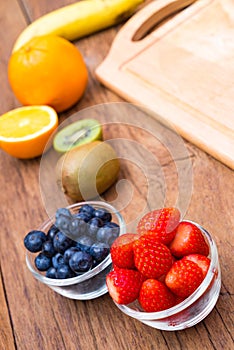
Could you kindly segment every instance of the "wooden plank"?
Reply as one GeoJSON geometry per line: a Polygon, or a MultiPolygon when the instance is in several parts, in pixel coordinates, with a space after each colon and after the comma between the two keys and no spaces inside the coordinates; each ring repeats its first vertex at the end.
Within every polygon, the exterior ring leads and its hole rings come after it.
{"type": "Polygon", "coordinates": [[[0,303],[1,307],[0,320],[0,326],[1,324],[0,331],[0,348],[6,350],[11,350],[15,349],[15,346],[13,332],[10,321],[9,312],[6,301],[5,297],[4,288],[2,277],[1,268],[0,269],[0,303]]]}
{"type": "Polygon", "coordinates": [[[20,105],[16,99],[15,99],[8,82],[7,71],[7,66],[13,45],[13,43],[17,37],[18,33],[24,28],[25,24],[24,17],[21,11],[17,0],[13,0],[9,1],[0,1],[0,27],[2,32],[1,36],[0,55],[0,75],[1,79],[0,110],[0,115],[20,105]]]}
{"type": "MultiPolygon", "coordinates": [[[[33,278],[25,265],[25,250],[23,244],[23,238],[28,231],[36,227],[48,216],[41,197],[39,179],[40,159],[21,161],[11,157],[1,151],[0,156],[0,169],[1,205],[0,218],[1,224],[0,247],[2,276],[4,281],[4,294],[0,299],[4,312],[4,319],[8,328],[7,334],[10,334],[8,313],[10,314],[17,350],[43,349],[54,350],[60,349],[79,350],[97,349],[130,350],[135,349],[150,350],[154,349],[167,350],[192,350],[199,349],[201,345],[207,350],[232,350],[233,321],[231,309],[233,305],[233,278],[232,267],[233,255],[232,251],[233,243],[232,231],[234,226],[233,213],[234,209],[233,192],[234,180],[232,171],[189,143],[185,142],[188,152],[188,159],[192,161],[193,179],[193,190],[185,217],[199,222],[214,235],[219,249],[222,274],[222,293],[215,308],[205,321],[190,329],[179,332],[162,332],[146,326],[123,314],[116,308],[108,295],[89,301],[73,301],[60,296],[33,278]]],[[[60,115],[60,121],[79,111],[97,104],[122,100],[112,92],[99,84],[95,77],[94,72],[107,53],[119,27],[117,27],[76,42],[82,53],[89,68],[89,82],[87,90],[82,100],[70,110],[60,115]]],[[[168,151],[141,129],[137,133],[134,128],[121,126],[111,127],[107,124],[104,131],[105,138],[115,138],[120,135],[124,139],[132,139],[153,153],[159,163],[167,188],[166,203],[174,203],[178,194],[178,172],[168,151]]],[[[124,211],[126,218],[131,218],[146,205],[147,182],[144,176],[133,162],[122,160],[121,178],[125,178],[132,182],[134,193],[134,199],[124,211]]],[[[14,0],[7,0],[0,8],[10,15],[12,11],[18,27],[12,28],[12,17],[7,15],[4,21],[4,28],[9,28],[5,35],[0,38],[2,48],[2,39],[8,49],[4,52],[0,62],[2,71],[6,69],[7,58],[17,33],[26,25],[23,12],[14,0]]],[[[55,8],[57,4],[65,4],[69,1],[23,0],[27,15],[32,20],[49,9],[55,8]]],[[[16,103],[10,90],[4,88],[1,92],[1,101],[8,100],[0,108],[10,109],[16,103]]],[[[105,194],[107,199],[115,199],[116,191],[112,189],[105,194]]],[[[6,343],[1,333],[0,348],[8,350],[6,343]]],[[[9,350],[15,349],[10,336],[10,345],[9,350]]],[[[126,155],[130,154],[131,146],[125,149],[126,155]]],[[[104,115],[102,120],[108,122],[108,115],[104,115]]],[[[176,159],[183,163],[185,159],[176,159]]],[[[159,194],[160,189],[154,193],[159,194]]]]}
{"type": "Polygon", "coordinates": [[[110,51],[103,63],[98,67],[96,73],[100,81],[129,101],[143,105],[151,109],[162,117],[162,121],[172,124],[181,135],[216,158],[234,169],[234,119],[231,112],[234,108],[233,99],[233,84],[232,77],[234,73],[233,67],[234,51],[234,7],[232,2],[227,0],[183,1],[168,1],[157,1],[150,4],[132,18],[117,35],[110,51]],[[146,32],[150,23],[155,25],[175,11],[177,15],[158,28],[141,40],[134,41],[134,37],[139,36],[139,31],[146,32]],[[191,6],[183,10],[178,14],[178,10],[192,3],[191,6]]]}

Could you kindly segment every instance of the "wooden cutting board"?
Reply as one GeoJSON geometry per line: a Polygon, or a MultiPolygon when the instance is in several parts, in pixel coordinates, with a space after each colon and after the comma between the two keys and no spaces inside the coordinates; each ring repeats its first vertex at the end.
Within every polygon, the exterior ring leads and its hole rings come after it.
{"type": "Polygon", "coordinates": [[[147,107],[156,115],[160,115],[163,121],[171,123],[178,133],[225,164],[234,169],[234,0],[154,0],[137,13],[121,28],[114,41],[110,51],[104,61],[96,70],[96,76],[105,85],[128,101],[147,107]]]}

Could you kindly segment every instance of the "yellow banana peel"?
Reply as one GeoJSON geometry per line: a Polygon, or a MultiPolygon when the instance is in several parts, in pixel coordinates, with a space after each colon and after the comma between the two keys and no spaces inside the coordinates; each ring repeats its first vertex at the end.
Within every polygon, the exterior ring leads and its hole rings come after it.
{"type": "Polygon", "coordinates": [[[61,8],[51,12],[37,19],[24,29],[16,41],[13,47],[13,52],[17,50],[25,44],[31,39],[36,36],[51,34],[54,34],[62,37],[70,41],[72,41],[91,34],[119,23],[123,20],[131,16],[140,4],[144,2],[144,0],[83,0],[61,8]]]}

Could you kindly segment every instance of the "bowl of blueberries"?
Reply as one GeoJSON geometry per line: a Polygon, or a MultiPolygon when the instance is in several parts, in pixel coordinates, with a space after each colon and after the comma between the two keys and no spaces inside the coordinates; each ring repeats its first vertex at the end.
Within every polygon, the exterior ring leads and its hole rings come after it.
{"type": "Polygon", "coordinates": [[[98,201],[91,201],[73,204],[67,207],[58,209],[53,217],[44,222],[38,229],[28,232],[24,238],[24,245],[26,249],[26,262],[27,266],[32,273],[34,277],[58,293],[68,298],[80,300],[86,300],[99,297],[107,292],[106,279],[106,275],[112,270],[112,262],[110,254],[110,247],[114,240],[120,235],[126,232],[125,223],[122,216],[113,206],[106,202],[98,201]]]}

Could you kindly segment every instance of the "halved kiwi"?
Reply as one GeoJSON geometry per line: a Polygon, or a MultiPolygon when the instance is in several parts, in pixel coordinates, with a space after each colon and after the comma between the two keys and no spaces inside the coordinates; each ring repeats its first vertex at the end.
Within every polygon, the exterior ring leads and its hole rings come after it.
{"type": "Polygon", "coordinates": [[[64,153],[78,146],[97,140],[102,140],[102,127],[98,120],[92,119],[82,119],[69,125],[58,131],[54,138],[53,143],[54,148],[57,152],[64,153]]]}

